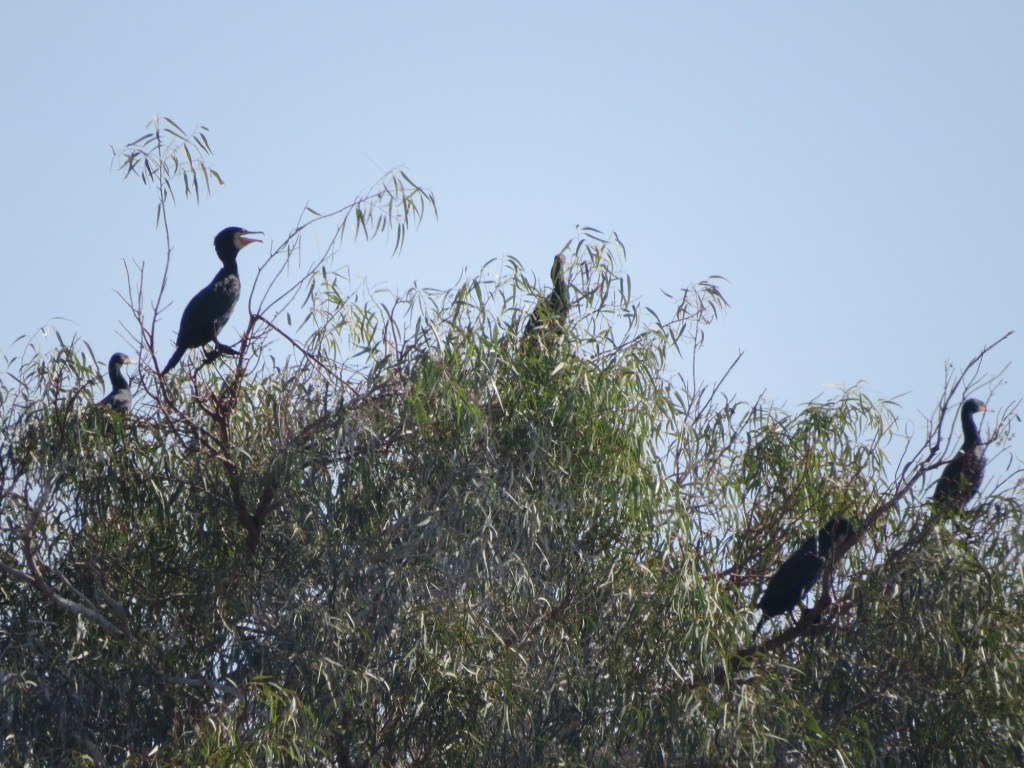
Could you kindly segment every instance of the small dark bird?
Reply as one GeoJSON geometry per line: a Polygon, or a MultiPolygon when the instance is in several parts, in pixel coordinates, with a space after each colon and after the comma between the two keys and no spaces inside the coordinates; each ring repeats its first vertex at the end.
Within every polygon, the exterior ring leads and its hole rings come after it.
{"type": "Polygon", "coordinates": [[[188,349],[201,347],[213,341],[215,349],[207,354],[205,362],[209,363],[221,354],[238,355],[237,351],[219,341],[217,337],[228,321],[240,294],[240,283],[236,259],[242,247],[261,240],[248,238],[247,235],[264,233],[250,231],[237,227],[230,227],[221,231],[214,239],[214,247],[223,266],[211,283],[192,298],[183,312],[176,343],[176,350],[161,373],[165,374],[175,366],[188,349]]]}
{"type": "Polygon", "coordinates": [[[756,606],[762,610],[762,616],[754,632],[755,638],[768,618],[791,612],[802,600],[820,578],[832,547],[840,544],[855,533],[853,525],[845,518],[834,518],[814,536],[809,537],[779,568],[769,581],[756,606]]]}
{"type": "Polygon", "coordinates": [[[540,335],[546,331],[557,333],[563,332],[568,317],[569,303],[569,296],[568,285],[564,279],[565,257],[560,254],[555,257],[551,271],[553,289],[549,296],[538,303],[527,322],[523,335],[524,339],[540,335]]]}
{"type": "Polygon", "coordinates": [[[984,454],[984,445],[973,419],[974,414],[988,410],[984,403],[976,399],[969,399],[963,403],[961,410],[961,419],[964,441],[960,451],[946,466],[937,483],[932,499],[938,505],[959,511],[977,492],[982,482],[986,460],[984,454]]]}
{"type": "Polygon", "coordinates": [[[116,353],[110,359],[108,365],[108,373],[113,390],[97,404],[105,406],[123,415],[127,415],[131,412],[132,395],[129,387],[129,383],[122,373],[121,368],[125,365],[134,363],[124,353],[116,353]]]}

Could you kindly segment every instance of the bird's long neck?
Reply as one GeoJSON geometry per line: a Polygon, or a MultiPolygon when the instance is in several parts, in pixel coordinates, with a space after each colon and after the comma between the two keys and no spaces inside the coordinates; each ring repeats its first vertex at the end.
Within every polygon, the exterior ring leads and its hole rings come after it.
{"type": "Polygon", "coordinates": [[[564,262],[562,258],[558,256],[553,267],[551,277],[552,277],[553,289],[550,298],[550,306],[557,311],[561,312],[568,308],[568,286],[564,278],[564,262]]]}
{"type": "Polygon", "coordinates": [[[111,366],[108,371],[110,380],[112,387],[115,391],[128,389],[129,385],[128,381],[122,373],[120,366],[111,366]]]}
{"type": "Polygon", "coordinates": [[[568,307],[568,287],[560,275],[558,280],[555,284],[552,293],[552,306],[557,310],[562,311],[568,307]]]}
{"type": "Polygon", "coordinates": [[[964,437],[964,450],[969,450],[977,446],[981,443],[980,434],[974,422],[973,414],[966,410],[963,410],[961,416],[962,426],[964,437]]]}
{"type": "Polygon", "coordinates": [[[218,279],[230,275],[237,277],[239,274],[236,259],[225,259],[223,262],[223,266],[215,279],[218,279]]]}

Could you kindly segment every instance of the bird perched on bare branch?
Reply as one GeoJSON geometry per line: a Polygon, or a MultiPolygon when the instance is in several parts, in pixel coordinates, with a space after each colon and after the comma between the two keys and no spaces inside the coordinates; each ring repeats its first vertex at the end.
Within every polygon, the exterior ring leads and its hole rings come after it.
{"type": "Polygon", "coordinates": [[[856,533],[853,525],[845,518],[833,518],[815,535],[808,538],[779,568],[769,581],[756,606],[762,610],[762,616],[754,632],[755,638],[768,618],[791,612],[799,604],[820,578],[831,550],[856,533]]]}
{"type": "Polygon", "coordinates": [[[200,347],[212,342],[215,346],[214,350],[207,353],[205,362],[209,363],[221,354],[238,355],[237,351],[219,341],[217,337],[228,321],[240,294],[240,282],[236,259],[242,248],[249,244],[262,241],[246,237],[252,234],[264,234],[237,227],[230,227],[221,231],[214,239],[214,247],[223,266],[211,283],[194,296],[185,308],[182,316],[174,353],[161,373],[165,374],[175,366],[188,349],[200,347]]]}
{"type": "Polygon", "coordinates": [[[961,421],[964,438],[963,444],[958,454],[948,462],[937,483],[932,499],[936,505],[960,511],[977,492],[983,479],[986,460],[984,454],[985,445],[981,440],[978,429],[973,420],[974,414],[988,410],[985,404],[979,400],[971,398],[964,402],[961,408],[961,421]]]}

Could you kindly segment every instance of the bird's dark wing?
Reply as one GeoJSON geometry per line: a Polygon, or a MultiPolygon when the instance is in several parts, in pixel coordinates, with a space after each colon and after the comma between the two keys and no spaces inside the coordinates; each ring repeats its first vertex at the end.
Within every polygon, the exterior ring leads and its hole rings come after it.
{"type": "Polygon", "coordinates": [[[115,411],[124,415],[128,415],[131,409],[132,397],[130,391],[124,390],[117,390],[109,394],[100,401],[97,405],[108,407],[115,411]]]}
{"type": "Polygon", "coordinates": [[[798,552],[785,561],[769,581],[766,591],[787,592],[798,589],[804,594],[813,586],[824,565],[824,559],[815,554],[806,552],[798,552]]]}
{"type": "Polygon", "coordinates": [[[960,480],[964,471],[964,455],[961,451],[945,467],[936,485],[933,499],[941,502],[953,500],[960,494],[960,480]]]}
{"type": "Polygon", "coordinates": [[[228,321],[240,294],[240,282],[236,274],[222,269],[212,282],[195,295],[186,306],[182,316],[176,345],[180,347],[195,348],[211,342],[228,321]]]}
{"type": "Polygon", "coordinates": [[[213,340],[214,332],[214,319],[219,314],[217,306],[217,292],[212,282],[195,295],[188,303],[182,315],[176,346],[180,348],[195,348],[206,344],[213,340]]]}
{"type": "Polygon", "coordinates": [[[962,508],[977,492],[983,479],[985,466],[984,446],[980,445],[972,449],[960,452],[948,463],[938,481],[932,499],[940,504],[951,504],[962,508]]]}
{"type": "Polygon", "coordinates": [[[825,559],[817,554],[813,541],[809,540],[801,548],[783,563],[769,581],[757,605],[767,614],[776,615],[793,609],[803,597],[814,585],[820,576],[825,564],[825,559]]]}

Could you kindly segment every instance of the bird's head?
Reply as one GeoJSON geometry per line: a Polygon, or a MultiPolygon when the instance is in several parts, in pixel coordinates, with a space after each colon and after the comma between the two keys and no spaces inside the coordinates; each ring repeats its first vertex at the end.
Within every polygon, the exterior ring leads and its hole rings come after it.
{"type": "Polygon", "coordinates": [[[255,234],[264,234],[263,232],[251,231],[238,227],[229,227],[222,230],[214,239],[214,246],[219,258],[225,262],[234,260],[242,248],[252,243],[263,241],[247,236],[255,234]]]}
{"type": "Polygon", "coordinates": [[[977,399],[972,398],[965,401],[962,407],[963,412],[970,415],[980,412],[987,411],[989,410],[985,404],[985,403],[977,399]]]}
{"type": "Polygon", "coordinates": [[[108,368],[112,370],[121,368],[123,366],[133,364],[133,362],[126,354],[118,352],[114,354],[109,361],[108,368]]]}
{"type": "Polygon", "coordinates": [[[845,518],[833,518],[819,531],[819,540],[825,547],[826,552],[832,547],[840,545],[849,538],[855,535],[856,532],[851,522],[845,518]]]}

